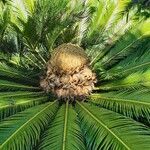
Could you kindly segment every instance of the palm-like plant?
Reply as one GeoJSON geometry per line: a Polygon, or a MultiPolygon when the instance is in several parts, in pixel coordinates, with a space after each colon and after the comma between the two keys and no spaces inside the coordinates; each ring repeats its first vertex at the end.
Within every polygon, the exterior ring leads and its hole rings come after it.
{"type": "MultiPolygon", "coordinates": [[[[126,9],[130,2],[129,0],[120,1],[114,0],[86,0],[88,1],[52,0],[12,0],[11,2],[5,1],[5,3],[0,2],[1,19],[0,25],[1,29],[0,33],[1,38],[0,61],[0,149],[3,150],[66,150],[83,150],[149,150],[150,146],[150,72],[150,46],[149,39],[150,31],[149,29],[150,21],[148,17],[145,21],[145,17],[141,16],[137,19],[136,14],[137,10],[136,8],[129,10],[130,12],[126,13],[126,9]],[[80,91],[70,101],[70,95],[66,94],[63,98],[58,98],[52,94],[51,89],[46,92],[40,87],[41,77],[45,75],[49,58],[53,59],[53,50],[64,43],[71,43],[83,48],[89,59],[88,66],[97,75],[97,82],[93,91],[89,96],[81,95],[85,98],[79,100],[80,91]],[[4,50],[12,41],[16,51],[10,51],[4,50]]],[[[52,80],[47,80],[48,85],[54,84],[52,80]]],[[[77,57],[82,57],[76,50],[77,57]]],[[[56,51],[61,56],[62,51],[56,51]]],[[[66,54],[69,51],[65,51],[66,56],[71,56],[66,54]]],[[[56,67],[54,64],[52,69],[56,67]]],[[[81,94],[83,89],[81,88],[81,94]]]]}

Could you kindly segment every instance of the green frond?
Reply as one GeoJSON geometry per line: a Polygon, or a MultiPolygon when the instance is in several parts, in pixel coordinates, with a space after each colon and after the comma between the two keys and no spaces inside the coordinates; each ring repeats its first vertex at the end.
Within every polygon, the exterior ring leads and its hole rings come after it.
{"type": "Polygon", "coordinates": [[[89,102],[91,102],[103,107],[114,111],[122,114],[129,117],[133,118],[140,119],[140,117],[144,118],[148,121],[150,121],[149,119],[150,117],[150,102],[149,91],[141,92],[137,91],[127,92],[113,91],[115,92],[110,92],[98,94],[92,94],[89,100],[89,102]]]}
{"type": "Polygon", "coordinates": [[[120,79],[115,78],[114,80],[111,80],[111,82],[101,84],[101,85],[97,87],[97,89],[104,90],[113,90],[128,89],[137,89],[141,88],[140,89],[144,88],[144,87],[148,89],[149,87],[150,89],[150,70],[148,70],[144,72],[139,72],[133,73],[124,78],[120,79]]]}
{"type": "Polygon", "coordinates": [[[20,98],[25,97],[29,97],[40,96],[45,95],[45,92],[42,91],[38,92],[22,91],[14,91],[16,92],[12,91],[14,92],[0,92],[0,97],[1,99],[6,98],[15,97],[13,98],[19,97],[20,98]]]}
{"type": "MultiPolygon", "coordinates": [[[[19,4],[15,3],[15,8],[16,8],[18,13],[13,14],[13,21],[14,25],[18,25],[14,28],[21,31],[20,32],[20,33],[23,37],[27,46],[31,48],[31,50],[35,50],[35,49],[41,41],[46,40],[42,38],[46,36],[46,35],[49,36],[50,39],[47,40],[52,40],[54,39],[54,35],[56,31],[60,26],[60,24],[56,24],[60,22],[61,16],[59,18],[58,15],[63,12],[65,13],[66,7],[69,1],[67,0],[59,1],[55,1],[55,2],[51,0],[37,1],[37,2],[32,0],[31,5],[29,4],[31,3],[23,0],[21,4],[19,4]],[[49,35],[47,34],[51,34],[51,38],[49,35]],[[15,19],[16,21],[15,23],[14,21],[15,19]]],[[[13,13],[15,12],[14,10],[13,13]]]]}
{"type": "Polygon", "coordinates": [[[149,42],[149,37],[139,43],[138,47],[136,47],[136,49],[126,57],[122,60],[114,65],[110,68],[108,68],[104,69],[101,65],[100,63],[95,64],[94,70],[95,69],[98,75],[101,80],[112,80],[117,79],[117,80],[123,77],[126,77],[131,74],[137,72],[141,72],[141,73],[146,70],[149,69],[149,45],[150,47],[148,40],[149,42]]]}
{"type": "MultiPolygon", "coordinates": [[[[118,40],[129,30],[135,26],[135,21],[134,23],[133,18],[135,13],[134,12],[130,15],[128,23],[126,20],[126,16],[124,16],[120,13],[125,9],[125,7],[128,3],[128,1],[116,1],[110,0],[106,1],[101,1],[96,3],[104,3],[104,6],[103,4],[98,7],[105,7],[107,8],[103,10],[105,11],[100,14],[102,15],[98,15],[102,20],[103,23],[104,24],[96,28],[97,32],[96,30],[94,34],[91,38],[91,41],[87,40],[87,45],[92,44],[90,45],[94,45],[95,46],[91,46],[87,51],[89,54],[91,58],[91,64],[93,65],[104,56],[115,43],[118,40]],[[114,9],[109,9],[112,8],[114,9]]],[[[98,13],[98,10],[95,12],[98,13]]]]}
{"type": "Polygon", "coordinates": [[[10,149],[14,150],[19,149],[25,150],[26,149],[31,149],[32,146],[34,146],[39,138],[40,134],[44,131],[44,129],[52,119],[57,110],[58,106],[57,102],[55,101],[51,103],[47,103],[42,105],[27,109],[27,110],[17,114],[1,122],[0,127],[0,149],[6,150],[10,149]]]}
{"type": "Polygon", "coordinates": [[[111,49],[109,53],[101,60],[103,61],[100,61],[101,65],[105,68],[111,66],[117,62],[118,62],[118,60],[123,58],[128,55],[134,52],[139,45],[142,45],[142,41],[141,43],[143,36],[138,37],[138,38],[131,34],[130,36],[128,33],[129,37],[126,37],[124,34],[124,38],[126,39],[127,38],[127,40],[125,40],[120,41],[117,43],[116,43],[115,47],[111,49]]]}
{"type": "Polygon", "coordinates": [[[72,150],[86,150],[84,143],[84,139],[80,128],[79,126],[79,122],[77,118],[76,113],[73,109],[71,105],[66,102],[66,104],[63,104],[57,114],[54,120],[50,125],[45,133],[43,134],[39,145],[37,145],[37,149],[40,150],[45,150],[49,149],[54,150],[72,150]]]}
{"type": "Polygon", "coordinates": [[[17,68],[15,68],[11,66],[11,67],[7,65],[4,63],[0,63],[0,76],[3,77],[10,79],[10,78],[14,80],[18,80],[28,82],[31,84],[37,84],[37,81],[36,80],[32,78],[32,79],[24,72],[23,71],[19,71],[19,69],[17,68]]]}
{"type": "Polygon", "coordinates": [[[9,56],[1,51],[0,52],[0,61],[3,62],[7,61],[9,58],[9,56]]]}
{"type": "Polygon", "coordinates": [[[28,53],[23,55],[24,61],[23,59],[24,63],[27,63],[29,67],[29,65],[30,65],[34,67],[35,69],[36,67],[40,69],[44,68],[44,64],[45,63],[41,62],[42,61],[38,58],[37,53],[34,53],[30,52],[28,53]]]}
{"type": "Polygon", "coordinates": [[[129,14],[130,12],[130,10],[134,9],[135,7],[137,11],[136,16],[137,14],[137,19],[142,16],[144,19],[149,18],[150,16],[149,5],[150,7],[150,1],[145,0],[147,1],[141,0],[143,1],[130,1],[127,7],[126,8],[124,13],[128,12],[129,14]]]}
{"type": "Polygon", "coordinates": [[[35,0],[23,0],[25,7],[28,13],[31,14],[34,12],[35,6],[35,0]]]}
{"type": "MultiPolygon", "coordinates": [[[[1,28],[0,33],[0,43],[4,37],[6,31],[8,26],[9,26],[10,16],[10,11],[8,6],[3,4],[4,3],[0,2],[0,30],[1,28]]],[[[3,43],[1,43],[0,44],[1,45],[3,43]]]]}
{"type": "Polygon", "coordinates": [[[146,150],[150,149],[150,143],[149,145],[150,139],[150,130],[145,126],[144,125],[134,121],[131,119],[127,118],[112,111],[102,108],[100,108],[83,103],[77,102],[76,108],[78,113],[79,118],[81,122],[81,127],[84,132],[87,141],[87,145],[89,149],[110,149],[114,150],[118,149],[125,150],[138,150],[142,149],[146,150]]]}
{"type": "Polygon", "coordinates": [[[12,89],[12,91],[17,90],[24,90],[35,91],[39,91],[40,89],[40,87],[35,87],[30,85],[26,85],[14,82],[5,80],[0,80],[0,90],[7,90],[11,91],[12,89]]]}
{"type": "Polygon", "coordinates": [[[148,36],[149,38],[150,32],[144,32],[146,33],[141,32],[144,25],[143,26],[139,25],[137,26],[136,26],[131,30],[126,33],[122,38],[118,40],[114,46],[115,47],[110,48],[110,49],[107,55],[102,58],[102,60],[99,60],[98,64],[102,67],[105,68],[109,67],[113,65],[121,59],[122,59],[126,56],[127,56],[132,53],[136,52],[136,50],[140,44],[141,46],[145,40],[146,40],[148,36]]]}
{"type": "Polygon", "coordinates": [[[149,69],[150,63],[150,55],[149,51],[150,53],[149,45],[147,45],[144,50],[145,50],[144,54],[141,56],[139,53],[142,52],[142,48],[140,48],[145,46],[141,45],[142,46],[137,49],[141,51],[137,51],[137,53],[135,53],[128,57],[124,60],[119,63],[115,66],[107,71],[107,75],[108,73],[110,77],[113,78],[124,77],[125,75],[125,77],[133,73],[138,72],[142,72],[148,69],[149,69]]]}
{"type": "Polygon", "coordinates": [[[104,29],[109,20],[112,16],[112,15],[115,10],[115,7],[117,10],[116,4],[117,6],[117,2],[113,0],[109,0],[105,1],[101,0],[103,1],[97,1],[92,3],[92,6],[95,7],[96,10],[92,17],[89,31],[88,33],[88,37],[93,36],[92,34],[94,34],[94,32],[99,31],[97,30],[102,31],[104,29]]]}
{"type": "Polygon", "coordinates": [[[38,96],[34,97],[30,98],[31,97],[23,98],[19,98],[21,97],[14,98],[12,97],[0,99],[0,120],[1,120],[9,116],[16,114],[16,113],[24,110],[30,107],[32,107],[38,105],[47,101],[48,101],[48,96],[43,96],[37,97],[38,96]]]}

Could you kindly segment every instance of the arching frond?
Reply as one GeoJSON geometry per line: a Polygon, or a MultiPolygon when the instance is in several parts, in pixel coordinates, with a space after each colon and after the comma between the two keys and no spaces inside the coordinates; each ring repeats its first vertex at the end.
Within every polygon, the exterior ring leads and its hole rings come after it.
{"type": "Polygon", "coordinates": [[[89,149],[110,149],[114,150],[119,149],[124,150],[139,149],[143,149],[148,150],[150,147],[150,143],[149,145],[150,139],[150,134],[149,129],[145,126],[128,118],[122,116],[112,111],[110,111],[106,109],[100,108],[86,104],[78,102],[76,107],[80,121],[81,121],[81,127],[84,132],[87,141],[87,145],[89,149]]]}
{"type": "Polygon", "coordinates": [[[116,91],[112,92],[97,94],[92,94],[90,99],[89,102],[91,101],[92,102],[98,105],[114,111],[122,114],[129,117],[133,118],[140,119],[140,117],[144,118],[148,121],[150,121],[149,119],[150,117],[150,102],[149,91],[142,92],[136,91],[138,92],[123,92],[116,91]]]}
{"type": "Polygon", "coordinates": [[[10,80],[10,78],[18,81],[19,80],[23,81],[28,82],[31,84],[35,83],[33,84],[35,84],[38,82],[32,78],[30,78],[28,74],[25,72],[21,71],[20,72],[18,68],[15,68],[11,66],[9,66],[4,63],[0,63],[0,74],[1,78],[2,76],[6,78],[9,78],[10,80]]]}
{"type": "Polygon", "coordinates": [[[50,122],[57,110],[58,106],[57,102],[55,101],[51,103],[48,103],[28,109],[27,110],[8,118],[8,119],[1,122],[0,127],[0,149],[10,149],[14,150],[19,149],[26,150],[24,149],[29,149],[36,144],[37,140],[38,140],[40,135],[43,131],[46,126],[50,122]]]}
{"type": "Polygon", "coordinates": [[[42,137],[39,145],[37,145],[37,149],[40,150],[55,149],[60,150],[58,149],[66,150],[64,149],[82,150],[86,150],[84,143],[84,139],[80,128],[79,126],[79,122],[77,118],[76,113],[73,109],[71,105],[67,103],[62,106],[61,107],[56,116],[54,120],[50,125],[48,128],[48,130],[44,133],[42,137]]]}
{"type": "Polygon", "coordinates": [[[114,47],[110,48],[108,54],[101,59],[103,60],[99,60],[98,65],[105,68],[113,65],[121,59],[122,59],[130,54],[137,51],[135,50],[146,41],[144,40],[148,40],[148,38],[150,34],[150,32],[146,31],[144,32],[142,31],[145,26],[145,22],[139,25],[138,23],[138,26],[134,26],[134,28],[129,31],[120,39],[115,43],[114,47]]]}
{"type": "Polygon", "coordinates": [[[31,91],[29,90],[34,91],[39,91],[40,89],[40,87],[34,87],[30,85],[25,85],[18,83],[10,81],[4,80],[0,80],[0,90],[13,90],[11,91],[16,90],[27,90],[31,91]]]}
{"type": "Polygon", "coordinates": [[[150,70],[146,70],[148,71],[142,72],[144,73],[140,72],[133,73],[124,78],[116,80],[118,79],[116,78],[110,82],[101,84],[98,88],[97,86],[97,89],[106,90],[112,90],[129,89],[150,88],[150,70]]]}
{"type": "Polygon", "coordinates": [[[110,73],[110,75],[115,77],[116,76],[121,76],[119,77],[126,76],[135,72],[142,71],[149,69],[150,64],[149,57],[149,52],[150,50],[147,50],[147,51],[142,57],[136,58],[131,61],[131,57],[129,58],[126,59],[128,60],[123,61],[115,67],[109,70],[108,73],[110,73]]]}
{"type": "Polygon", "coordinates": [[[10,97],[12,96],[5,98],[1,99],[0,97],[0,120],[1,120],[11,115],[16,114],[16,113],[24,110],[30,107],[32,107],[36,105],[38,105],[45,102],[49,100],[48,97],[49,96],[36,95],[32,95],[32,97],[26,96],[10,97]],[[38,97],[39,96],[41,97],[38,97]]]}
{"type": "Polygon", "coordinates": [[[46,93],[42,91],[38,92],[23,91],[14,91],[16,92],[13,91],[11,92],[0,92],[0,97],[1,99],[6,98],[11,98],[9,97],[18,98],[16,97],[22,98],[31,97],[40,96],[44,96],[45,94],[46,93]]]}
{"type": "MultiPolygon", "coordinates": [[[[98,6],[96,13],[99,13],[98,9],[99,10],[102,6],[104,9],[104,11],[99,15],[97,16],[100,17],[101,21],[100,23],[103,23],[103,25],[98,25],[95,32],[91,38],[92,41],[89,41],[87,42],[88,44],[92,42],[94,46],[90,47],[88,51],[90,51],[89,54],[91,58],[91,64],[93,65],[105,55],[115,43],[117,41],[126,33],[126,31],[130,30],[130,28],[133,28],[136,24],[133,20],[135,13],[133,9],[133,13],[130,15],[128,23],[126,20],[126,16],[121,15],[121,13],[125,8],[126,5],[128,5],[128,0],[126,1],[119,1],[109,0],[107,1],[101,1],[97,2],[101,6],[98,6]],[[101,4],[102,3],[104,4],[101,4]]],[[[96,21],[99,21],[97,18],[96,21]]]]}

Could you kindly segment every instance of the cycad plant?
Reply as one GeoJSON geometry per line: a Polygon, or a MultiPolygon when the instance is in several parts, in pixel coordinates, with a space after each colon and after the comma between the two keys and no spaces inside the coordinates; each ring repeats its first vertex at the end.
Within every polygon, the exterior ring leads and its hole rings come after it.
{"type": "MultiPolygon", "coordinates": [[[[150,150],[150,41],[150,20],[148,16],[139,15],[144,8],[139,12],[138,6],[131,7],[133,1],[127,0],[41,0],[8,0],[0,2],[0,150],[150,150]]],[[[150,12],[147,8],[146,14],[150,12]]]]}

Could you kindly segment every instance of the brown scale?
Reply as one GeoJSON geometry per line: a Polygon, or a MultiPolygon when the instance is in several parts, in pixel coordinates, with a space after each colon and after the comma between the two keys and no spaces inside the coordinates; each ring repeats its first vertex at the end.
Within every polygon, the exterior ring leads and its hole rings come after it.
{"type": "Polygon", "coordinates": [[[96,77],[95,73],[92,72],[89,66],[89,60],[84,51],[82,48],[72,44],[68,43],[69,44],[64,44],[55,49],[48,63],[46,75],[42,78],[40,82],[40,86],[47,92],[51,92],[56,95],[59,99],[82,100],[88,96],[92,91],[94,87],[94,83],[96,83],[96,77]]]}

